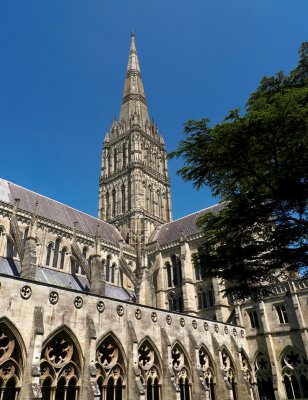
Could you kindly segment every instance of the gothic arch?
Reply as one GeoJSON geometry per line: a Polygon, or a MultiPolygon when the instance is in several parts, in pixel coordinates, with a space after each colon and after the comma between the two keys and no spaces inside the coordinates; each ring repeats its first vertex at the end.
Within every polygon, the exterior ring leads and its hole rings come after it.
{"type": "Polygon", "coordinates": [[[24,370],[24,364],[26,357],[25,346],[20,334],[15,326],[6,318],[0,318],[0,393],[3,399],[11,400],[15,400],[18,398],[18,394],[22,385],[22,377],[24,370]]]}
{"type": "Polygon", "coordinates": [[[126,385],[126,371],[127,359],[122,345],[114,333],[109,330],[99,341],[96,350],[96,359],[97,381],[100,392],[99,400],[123,400],[123,392],[126,385]]]}
{"type": "Polygon", "coordinates": [[[272,374],[271,366],[269,358],[262,351],[258,351],[255,355],[253,363],[255,375],[256,379],[260,398],[265,397],[271,400],[274,400],[275,398],[273,387],[272,374]]]}
{"type": "Polygon", "coordinates": [[[235,363],[231,354],[227,348],[223,345],[221,348],[221,367],[223,374],[225,382],[230,391],[233,395],[233,399],[236,400],[238,399],[237,392],[237,372],[236,368],[235,363]]]}
{"type": "Polygon", "coordinates": [[[81,382],[82,360],[82,352],[78,341],[73,332],[67,326],[63,325],[56,330],[46,338],[42,347],[41,358],[40,362],[41,368],[40,384],[44,400],[51,400],[55,397],[60,400],[67,398],[78,399],[81,382]]]}
{"type": "Polygon", "coordinates": [[[188,355],[185,349],[181,343],[177,339],[173,344],[171,348],[172,363],[172,367],[175,375],[175,380],[178,390],[180,393],[181,399],[190,400],[192,399],[192,392],[191,387],[192,383],[191,366],[188,355]]]}
{"type": "Polygon", "coordinates": [[[216,387],[217,381],[216,376],[217,372],[216,371],[216,367],[214,361],[208,348],[203,344],[201,344],[198,351],[198,360],[199,368],[201,373],[199,376],[204,388],[209,392],[209,400],[216,400],[217,398],[216,394],[217,390],[216,387]]]}
{"type": "Polygon", "coordinates": [[[139,343],[138,348],[138,365],[141,372],[141,382],[147,395],[146,398],[148,400],[160,400],[161,398],[162,373],[162,362],[159,351],[153,341],[147,336],[139,343]]]}
{"type": "Polygon", "coordinates": [[[302,398],[308,396],[308,361],[305,355],[299,350],[296,347],[288,346],[283,350],[279,358],[280,360],[280,364],[282,371],[283,381],[288,399],[302,398]]]}

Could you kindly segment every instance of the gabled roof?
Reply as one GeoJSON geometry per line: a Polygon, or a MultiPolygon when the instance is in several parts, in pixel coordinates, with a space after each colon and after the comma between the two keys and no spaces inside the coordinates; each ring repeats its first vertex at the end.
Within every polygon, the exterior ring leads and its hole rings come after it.
{"type": "Polygon", "coordinates": [[[199,217],[207,212],[219,213],[224,207],[224,204],[221,203],[205,209],[204,209],[192,214],[183,217],[179,219],[165,224],[157,228],[150,240],[152,242],[156,241],[160,244],[165,244],[170,243],[176,241],[180,239],[181,235],[189,236],[194,235],[200,232],[196,224],[198,217],[199,217]]]}
{"type": "Polygon", "coordinates": [[[20,199],[19,208],[29,212],[33,212],[35,208],[35,203],[39,202],[36,211],[38,216],[42,217],[68,227],[73,229],[76,221],[76,229],[90,235],[95,236],[98,228],[98,231],[101,239],[117,244],[119,241],[123,241],[123,238],[117,228],[107,223],[59,202],[5,180],[0,179],[0,200],[15,205],[15,199],[20,199]]]}

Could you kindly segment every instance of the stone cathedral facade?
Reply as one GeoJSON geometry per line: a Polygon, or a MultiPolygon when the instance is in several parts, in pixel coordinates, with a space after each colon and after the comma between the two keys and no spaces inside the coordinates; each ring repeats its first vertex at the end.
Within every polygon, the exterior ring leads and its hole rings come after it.
{"type": "MultiPolygon", "coordinates": [[[[308,282],[300,279],[282,283],[273,289],[273,295],[258,304],[247,301],[239,304],[222,296],[223,285],[215,279],[203,280],[201,271],[194,269],[191,258],[202,242],[202,236],[196,226],[196,219],[208,209],[171,221],[171,201],[165,145],[154,121],[149,117],[134,36],[132,37],[119,121],[115,119],[104,140],[99,188],[99,219],[95,218],[75,209],[0,178],[0,400],[200,400],[279,400],[308,398],[308,282]]],[[[219,212],[222,205],[215,205],[210,211],[219,212]]]]}

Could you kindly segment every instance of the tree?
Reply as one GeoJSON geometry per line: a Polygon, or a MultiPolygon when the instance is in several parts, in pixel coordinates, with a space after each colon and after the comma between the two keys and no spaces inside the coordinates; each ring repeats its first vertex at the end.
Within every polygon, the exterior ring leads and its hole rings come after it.
{"type": "Polygon", "coordinates": [[[205,277],[217,277],[227,284],[225,294],[232,294],[235,299],[243,299],[247,297],[259,298],[268,295],[271,291],[270,286],[280,281],[299,274],[307,276],[308,225],[307,217],[308,167],[308,42],[302,44],[299,52],[300,60],[297,67],[288,76],[280,72],[273,77],[262,78],[260,85],[248,100],[245,113],[242,117],[238,109],[231,111],[222,123],[210,128],[208,119],[186,121],[184,127],[185,139],[180,142],[177,151],[169,154],[169,158],[182,157],[186,165],[177,172],[186,180],[192,181],[197,189],[207,184],[211,189],[214,195],[219,196],[224,204],[223,210],[218,214],[206,213],[199,219],[198,224],[204,235],[204,242],[199,252],[193,259],[195,265],[201,268],[205,277]]]}

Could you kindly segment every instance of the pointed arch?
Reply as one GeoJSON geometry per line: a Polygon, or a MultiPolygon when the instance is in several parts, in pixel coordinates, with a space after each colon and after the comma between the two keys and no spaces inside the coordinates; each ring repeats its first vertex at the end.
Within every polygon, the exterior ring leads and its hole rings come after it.
{"type": "Polygon", "coordinates": [[[200,379],[206,389],[209,393],[209,400],[217,400],[217,389],[216,384],[217,384],[215,364],[210,352],[205,344],[201,344],[199,348],[198,355],[198,361],[199,367],[202,372],[202,376],[200,376],[200,379]]]}
{"type": "Polygon", "coordinates": [[[191,367],[188,355],[183,345],[177,339],[171,347],[172,363],[172,367],[176,378],[176,382],[180,390],[180,394],[181,400],[192,400],[192,392],[191,388],[192,382],[191,367]]]}
{"type": "Polygon", "coordinates": [[[96,350],[96,359],[97,381],[100,392],[100,399],[113,400],[122,400],[123,396],[123,392],[126,385],[126,369],[127,361],[123,347],[115,334],[111,330],[98,341],[98,344],[96,350]]]}
{"type": "Polygon", "coordinates": [[[287,346],[282,352],[280,356],[280,363],[282,370],[283,381],[285,388],[286,394],[288,399],[303,398],[308,396],[308,361],[304,353],[296,348],[291,346],[287,346]]]}
{"type": "Polygon", "coordinates": [[[144,390],[147,394],[147,400],[161,400],[162,373],[162,361],[158,350],[154,342],[150,339],[151,338],[147,336],[143,338],[138,346],[138,365],[141,372],[141,381],[144,387],[144,390]]]}
{"type": "Polygon", "coordinates": [[[43,343],[40,362],[41,366],[40,386],[46,400],[51,400],[54,396],[60,400],[64,400],[66,395],[73,399],[77,399],[79,392],[81,383],[82,359],[82,353],[80,345],[74,333],[67,326],[63,325],[49,335],[43,343]]]}
{"type": "Polygon", "coordinates": [[[24,371],[24,364],[26,357],[24,343],[18,330],[7,318],[0,318],[0,392],[4,399],[18,399],[18,394],[22,385],[22,378],[24,371]]]}
{"type": "Polygon", "coordinates": [[[223,345],[221,349],[221,366],[223,373],[225,381],[228,384],[230,392],[232,392],[234,400],[238,400],[237,391],[237,373],[235,363],[231,354],[227,348],[223,345]]]}
{"type": "Polygon", "coordinates": [[[254,366],[255,378],[256,376],[258,390],[260,398],[265,397],[271,400],[275,400],[275,396],[273,388],[273,383],[271,367],[270,361],[268,357],[263,352],[259,351],[255,355],[253,364],[254,366]]]}

